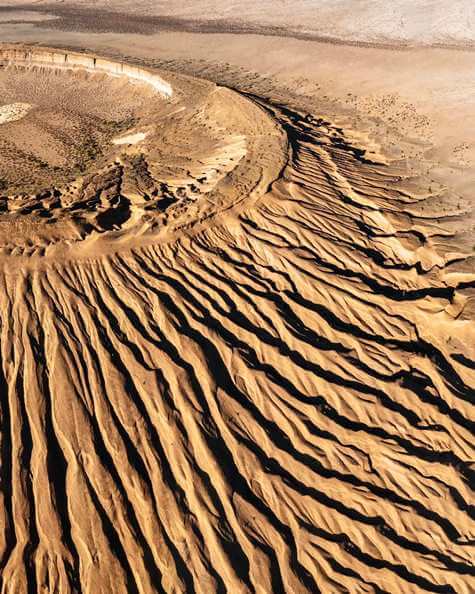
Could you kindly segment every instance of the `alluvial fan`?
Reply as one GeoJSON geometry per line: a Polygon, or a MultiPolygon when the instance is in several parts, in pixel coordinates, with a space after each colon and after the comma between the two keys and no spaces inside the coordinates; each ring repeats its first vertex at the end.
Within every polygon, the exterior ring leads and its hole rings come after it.
{"type": "MultiPolygon", "coordinates": [[[[415,189],[401,165],[358,147],[328,121],[201,81],[169,74],[171,94],[162,95],[125,75],[108,82],[135,99],[133,112],[117,111],[109,116],[120,143],[106,129],[100,149],[79,170],[40,168],[50,186],[22,193],[17,179],[3,191],[1,221],[1,452],[0,561],[2,594],[47,592],[104,594],[117,593],[414,593],[471,594],[474,585],[473,410],[475,376],[474,275],[466,264],[473,255],[462,253],[431,197],[415,189]]],[[[4,76],[25,76],[25,59],[35,77],[79,77],[82,89],[118,72],[119,65],[91,74],[87,56],[76,68],[58,51],[36,55],[25,48],[26,58],[5,60],[4,76]]],[[[28,118],[60,143],[59,131],[40,126],[41,109],[34,107],[20,118],[1,125],[10,127],[9,143],[28,118]]],[[[31,94],[8,102],[34,104],[31,94]]],[[[79,123],[87,116],[72,110],[79,123]]]]}

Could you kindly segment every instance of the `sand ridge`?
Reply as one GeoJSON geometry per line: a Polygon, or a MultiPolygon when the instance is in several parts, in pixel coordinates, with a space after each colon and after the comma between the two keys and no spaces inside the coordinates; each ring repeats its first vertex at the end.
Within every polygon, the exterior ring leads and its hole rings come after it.
{"type": "Polygon", "coordinates": [[[2,256],[0,324],[1,380],[3,386],[1,452],[4,470],[0,524],[1,592],[122,593],[324,593],[343,592],[472,594],[475,527],[471,499],[473,495],[474,301],[475,273],[460,266],[474,255],[454,242],[448,223],[465,219],[463,208],[444,215],[436,192],[416,185],[403,161],[381,154],[355,131],[352,136],[326,118],[263,97],[160,70],[173,89],[172,99],[157,101],[129,133],[149,132],[141,142],[117,146],[72,183],[72,195],[56,185],[48,194],[6,195],[1,230],[26,225],[2,256]],[[71,235],[52,241],[63,217],[81,231],[71,250],[71,235]],[[43,250],[26,243],[34,223],[44,234],[43,250]],[[59,219],[43,226],[43,220],[56,211],[59,219]],[[15,202],[23,212],[8,210],[15,202]]]}

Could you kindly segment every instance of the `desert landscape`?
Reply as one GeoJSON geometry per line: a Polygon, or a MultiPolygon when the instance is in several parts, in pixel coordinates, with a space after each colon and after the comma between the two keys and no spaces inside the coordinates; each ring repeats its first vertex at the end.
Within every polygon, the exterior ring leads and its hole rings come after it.
{"type": "Polygon", "coordinates": [[[475,52],[475,10],[460,0],[447,7],[436,0],[381,2],[332,1],[131,3],[126,1],[9,2],[0,6],[0,465],[0,594],[420,594],[471,594],[475,591],[474,420],[475,382],[475,52]]]}

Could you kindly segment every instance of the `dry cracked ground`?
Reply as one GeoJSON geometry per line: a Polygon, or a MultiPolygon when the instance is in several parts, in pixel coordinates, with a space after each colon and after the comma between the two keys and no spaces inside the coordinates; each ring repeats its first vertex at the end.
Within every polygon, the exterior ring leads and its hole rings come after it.
{"type": "Polygon", "coordinates": [[[232,89],[176,72],[115,62],[94,55],[5,44],[0,49],[0,377],[1,388],[0,593],[115,594],[262,594],[279,593],[472,594],[474,590],[475,509],[473,503],[474,466],[475,306],[474,247],[469,203],[451,200],[442,184],[423,184],[401,158],[384,153],[362,134],[352,133],[318,114],[248,91],[232,89]]]}

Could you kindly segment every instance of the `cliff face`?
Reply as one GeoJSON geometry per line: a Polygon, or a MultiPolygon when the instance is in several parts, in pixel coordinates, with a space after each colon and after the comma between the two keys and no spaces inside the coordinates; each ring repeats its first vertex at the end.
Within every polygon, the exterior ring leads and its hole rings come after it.
{"type": "Polygon", "coordinates": [[[133,81],[142,82],[149,84],[164,97],[171,97],[173,93],[172,86],[155,73],[149,70],[120,62],[116,62],[90,55],[84,55],[79,53],[63,52],[53,49],[36,49],[8,46],[0,49],[0,65],[6,66],[19,65],[31,67],[81,69],[91,72],[98,72],[105,73],[111,76],[125,76],[133,81]]]}

